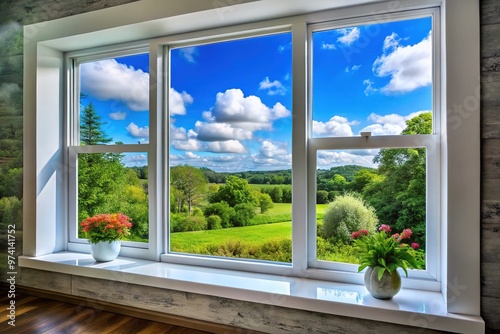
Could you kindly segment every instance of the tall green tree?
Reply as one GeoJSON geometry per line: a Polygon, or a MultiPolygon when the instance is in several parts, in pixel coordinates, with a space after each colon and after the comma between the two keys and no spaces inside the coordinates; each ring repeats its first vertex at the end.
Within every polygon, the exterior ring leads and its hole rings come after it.
{"type": "MultiPolygon", "coordinates": [[[[171,185],[181,192],[183,197],[188,205],[188,212],[191,213],[192,206],[194,205],[197,200],[201,198],[205,191],[207,180],[203,171],[197,168],[186,165],[181,166],[176,166],[171,168],[171,185]]],[[[182,201],[178,198],[178,202],[182,201]]]]}
{"type": "MultiPolygon", "coordinates": [[[[374,159],[375,163],[379,164],[378,172],[381,177],[375,179],[364,188],[363,193],[367,201],[376,208],[380,223],[389,225],[396,230],[401,230],[405,228],[412,228],[416,241],[423,245],[425,244],[426,200],[426,148],[399,148],[397,149],[381,149],[374,159]]],[[[422,113],[406,122],[407,126],[401,134],[405,135],[428,134],[432,132],[432,113],[422,113]]]]}
{"type": "Polygon", "coordinates": [[[258,199],[254,195],[252,189],[246,180],[233,175],[232,175],[227,178],[225,185],[221,186],[215,194],[209,199],[211,203],[214,203],[224,201],[230,205],[228,206],[234,207],[238,204],[251,204],[256,207],[258,206],[258,199]]]}
{"type": "Polygon", "coordinates": [[[81,114],[80,125],[80,141],[82,145],[90,145],[105,144],[111,142],[112,138],[107,137],[101,128],[107,122],[102,122],[101,117],[97,114],[92,102],[90,102],[84,109],[81,114]]]}

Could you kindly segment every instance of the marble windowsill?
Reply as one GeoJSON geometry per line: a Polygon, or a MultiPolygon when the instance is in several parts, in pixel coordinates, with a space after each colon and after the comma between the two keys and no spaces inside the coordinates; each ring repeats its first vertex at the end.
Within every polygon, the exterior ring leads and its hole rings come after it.
{"type": "Polygon", "coordinates": [[[447,313],[445,303],[441,293],[408,289],[404,289],[390,301],[374,299],[363,286],[301,278],[263,274],[190,266],[120,257],[111,262],[98,263],[88,254],[69,252],[62,252],[38,257],[20,256],[19,265],[23,267],[62,273],[73,275],[119,281],[128,283],[221,297],[251,302],[305,310],[315,312],[421,327],[438,330],[467,333],[477,333],[484,332],[484,323],[481,317],[447,313]]]}

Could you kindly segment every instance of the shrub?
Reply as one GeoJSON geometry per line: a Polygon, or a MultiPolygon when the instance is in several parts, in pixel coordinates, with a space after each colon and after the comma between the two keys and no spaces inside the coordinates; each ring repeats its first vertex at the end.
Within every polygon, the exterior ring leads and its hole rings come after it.
{"type": "Polygon", "coordinates": [[[207,218],[207,226],[208,230],[212,230],[221,229],[222,227],[221,223],[221,219],[219,216],[215,215],[212,215],[207,218]]]}
{"type": "Polygon", "coordinates": [[[235,205],[234,210],[234,214],[232,218],[231,219],[232,225],[236,227],[247,226],[251,225],[251,221],[255,216],[255,208],[252,204],[242,203],[243,204],[239,204],[235,205]]]}
{"type": "Polygon", "coordinates": [[[194,231],[207,230],[207,222],[204,216],[192,216],[185,214],[170,214],[170,232],[179,232],[194,231]]]}
{"type": "Polygon", "coordinates": [[[329,205],[325,212],[323,220],[323,227],[321,231],[322,236],[326,239],[330,238],[348,243],[352,232],[357,231],[361,229],[365,229],[370,232],[375,232],[378,221],[374,208],[369,205],[360,197],[352,192],[338,197],[329,205]]]}
{"type": "Polygon", "coordinates": [[[231,220],[234,215],[234,209],[230,207],[228,203],[221,201],[223,202],[214,203],[209,205],[205,207],[204,212],[205,217],[210,217],[208,216],[214,215],[219,216],[221,220],[221,224],[222,228],[232,227],[232,223],[231,220]]]}
{"type": "Polygon", "coordinates": [[[318,190],[316,195],[317,199],[317,204],[324,204],[328,203],[328,192],[325,190],[318,190]]]}

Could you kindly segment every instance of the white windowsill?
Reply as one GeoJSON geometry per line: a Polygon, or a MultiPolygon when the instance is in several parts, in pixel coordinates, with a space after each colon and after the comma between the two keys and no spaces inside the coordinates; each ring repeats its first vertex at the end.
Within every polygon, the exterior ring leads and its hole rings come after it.
{"type": "Polygon", "coordinates": [[[412,326],[418,326],[438,330],[465,333],[477,333],[484,332],[484,322],[481,317],[447,313],[442,293],[407,289],[404,289],[390,301],[374,299],[363,286],[300,278],[199,267],[166,263],[121,257],[111,262],[98,263],[88,254],[69,252],[62,252],[38,257],[21,256],[18,263],[22,267],[57,272],[66,274],[112,280],[135,284],[201,294],[257,303],[266,304],[323,313],[412,326]]]}

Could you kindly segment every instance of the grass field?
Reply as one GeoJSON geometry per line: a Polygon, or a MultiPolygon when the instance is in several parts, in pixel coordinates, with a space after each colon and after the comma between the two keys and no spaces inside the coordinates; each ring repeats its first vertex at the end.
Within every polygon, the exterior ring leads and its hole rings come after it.
{"type": "Polygon", "coordinates": [[[239,241],[251,243],[255,245],[263,244],[278,238],[284,238],[291,239],[291,222],[279,223],[244,227],[230,228],[218,230],[213,230],[173,233],[170,235],[171,251],[178,252],[192,252],[199,248],[203,248],[211,245],[215,245],[239,240],[239,241]]]}

